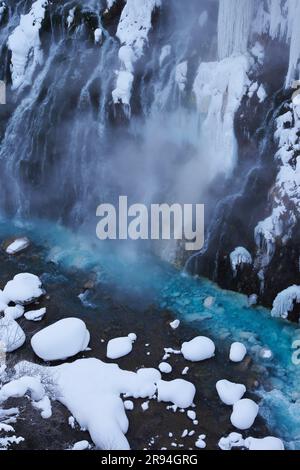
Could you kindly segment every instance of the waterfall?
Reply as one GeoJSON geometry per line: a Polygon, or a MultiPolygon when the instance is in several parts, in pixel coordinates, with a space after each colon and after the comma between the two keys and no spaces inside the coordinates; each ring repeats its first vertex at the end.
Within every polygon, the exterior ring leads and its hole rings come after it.
{"type": "Polygon", "coordinates": [[[218,24],[218,51],[219,59],[223,59],[235,53],[245,53],[247,50],[253,17],[254,12],[255,0],[220,0],[218,24]]]}

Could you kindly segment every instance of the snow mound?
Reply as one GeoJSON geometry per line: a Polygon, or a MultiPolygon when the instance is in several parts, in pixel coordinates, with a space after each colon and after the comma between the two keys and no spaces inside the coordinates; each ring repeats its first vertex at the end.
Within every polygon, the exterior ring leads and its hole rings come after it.
{"type": "Polygon", "coordinates": [[[8,282],[5,287],[3,291],[4,296],[11,301],[15,303],[24,305],[32,303],[35,300],[41,297],[44,293],[40,279],[36,276],[32,274],[26,273],[22,273],[16,275],[13,280],[8,282]]]}
{"type": "Polygon", "coordinates": [[[4,311],[5,316],[6,318],[10,318],[14,320],[16,320],[22,317],[24,313],[24,306],[20,305],[16,305],[12,307],[6,307],[4,311]]]}
{"type": "Polygon", "coordinates": [[[15,320],[8,316],[8,317],[4,316],[4,317],[0,319],[0,340],[5,346],[6,352],[12,352],[21,347],[25,343],[26,337],[24,332],[22,328],[18,324],[15,320]]]}
{"type": "Polygon", "coordinates": [[[243,247],[237,247],[230,255],[231,268],[235,276],[237,273],[237,269],[238,267],[242,267],[245,265],[252,265],[253,262],[251,254],[243,247]]]}
{"type": "Polygon", "coordinates": [[[238,448],[245,447],[244,439],[243,438],[241,434],[235,433],[231,433],[229,436],[221,438],[218,444],[219,448],[224,451],[229,451],[233,448],[238,448]]]}
{"type": "Polygon", "coordinates": [[[215,346],[212,340],[206,337],[197,337],[189,342],[185,342],[182,346],[181,351],[185,359],[194,362],[203,361],[214,357],[215,353],[215,346]]]}
{"type": "Polygon", "coordinates": [[[136,373],[120,369],[117,364],[107,364],[97,359],[82,359],[71,363],[67,363],[54,367],[47,367],[24,363],[17,365],[22,369],[35,367],[37,375],[47,374],[54,381],[58,391],[56,399],[66,406],[81,428],[88,430],[96,448],[103,450],[128,450],[130,446],[125,436],[128,430],[129,423],[125,411],[125,405],[120,396],[126,397],[126,401],[131,398],[152,399],[157,391],[162,401],[166,400],[181,408],[191,406],[195,393],[195,387],[191,384],[182,380],[167,382],[160,381],[161,374],[155,369],[140,369],[136,373]]]}
{"type": "Polygon", "coordinates": [[[0,404],[12,397],[16,398],[25,396],[28,393],[30,393],[32,400],[37,401],[37,402],[43,399],[45,395],[45,390],[39,379],[34,377],[28,377],[24,376],[16,380],[11,381],[3,386],[0,391],[0,404]]]}
{"type": "Polygon", "coordinates": [[[169,382],[161,380],[157,382],[158,401],[171,402],[179,408],[185,409],[190,407],[193,403],[194,398],[196,391],[195,386],[191,383],[182,379],[177,379],[169,382]]]}
{"type": "Polygon", "coordinates": [[[82,441],[80,441],[74,444],[72,448],[73,451],[82,451],[90,449],[90,445],[88,441],[84,440],[82,441]]]}
{"type": "Polygon", "coordinates": [[[227,405],[231,406],[233,405],[243,397],[246,392],[246,388],[244,385],[240,384],[236,384],[231,382],[227,380],[222,380],[217,382],[216,387],[219,396],[222,402],[227,405]]]}
{"type": "Polygon", "coordinates": [[[177,319],[175,320],[174,321],[170,323],[170,327],[174,330],[178,329],[178,328],[180,325],[180,320],[177,319]]]}
{"type": "Polygon", "coordinates": [[[231,421],[232,425],[241,430],[246,430],[252,427],[257,416],[259,411],[259,406],[253,401],[249,399],[243,399],[233,404],[233,411],[231,415],[231,421]]]}
{"type": "Polygon", "coordinates": [[[295,285],[290,287],[278,294],[274,301],[273,308],[271,313],[273,317],[282,318],[287,319],[289,315],[293,310],[296,303],[300,303],[300,286],[295,285]]]}
{"type": "Polygon", "coordinates": [[[39,34],[45,15],[45,10],[48,4],[48,0],[38,0],[33,3],[29,13],[25,15],[21,15],[20,24],[17,26],[9,37],[8,42],[8,47],[12,54],[11,61],[11,68],[13,85],[13,89],[18,89],[29,83],[30,85],[35,70],[38,65],[42,64],[43,58],[43,54],[41,48],[41,43],[39,34]]]}
{"type": "Polygon", "coordinates": [[[121,337],[110,340],[107,345],[107,351],[106,356],[110,359],[117,359],[125,356],[132,352],[133,344],[136,339],[136,335],[132,334],[131,334],[126,337],[121,337]]]}
{"type": "Polygon", "coordinates": [[[36,322],[42,320],[46,313],[46,308],[40,308],[42,309],[31,311],[29,311],[25,313],[25,317],[27,320],[36,322]]]}
{"type": "Polygon", "coordinates": [[[172,366],[169,364],[165,362],[163,362],[159,364],[159,368],[160,372],[168,374],[172,372],[172,366]]]}
{"type": "Polygon", "coordinates": [[[221,449],[225,451],[229,451],[234,448],[243,448],[247,449],[251,451],[284,451],[284,446],[283,442],[279,439],[274,437],[267,437],[260,439],[250,437],[244,440],[241,434],[236,433],[232,433],[227,437],[222,437],[218,444],[221,449]]]}
{"type": "Polygon", "coordinates": [[[231,345],[229,358],[231,359],[229,360],[235,363],[239,363],[242,362],[247,354],[247,350],[243,343],[236,342],[231,345]]]}
{"type": "Polygon", "coordinates": [[[90,340],[90,335],[85,324],[82,320],[75,318],[66,318],[55,323],[45,328],[34,335],[31,340],[32,347],[36,355],[45,361],[63,360],[73,356],[86,349],[90,340]]]}
{"type": "Polygon", "coordinates": [[[13,241],[6,249],[6,253],[12,255],[13,255],[25,250],[30,244],[30,242],[28,238],[24,237],[25,238],[19,238],[13,241]]]}
{"type": "Polygon", "coordinates": [[[258,439],[250,437],[245,440],[245,447],[249,449],[251,451],[285,451],[283,442],[279,439],[274,437],[267,437],[262,439],[258,439]]]}

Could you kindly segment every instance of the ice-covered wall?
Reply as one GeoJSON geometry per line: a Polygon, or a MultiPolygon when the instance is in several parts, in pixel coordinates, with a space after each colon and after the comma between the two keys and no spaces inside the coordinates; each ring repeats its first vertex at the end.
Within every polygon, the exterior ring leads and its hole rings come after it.
{"type": "Polygon", "coordinates": [[[290,50],[289,65],[287,72],[286,86],[289,87],[293,79],[298,79],[300,70],[300,30],[299,26],[300,18],[300,0],[267,0],[263,2],[260,0],[219,0],[218,39],[218,50],[219,60],[236,53],[245,53],[258,36],[267,35],[272,39],[281,41],[289,45],[290,50]]]}
{"type": "Polygon", "coordinates": [[[41,49],[40,35],[40,31],[45,15],[45,10],[48,4],[48,0],[38,0],[33,3],[29,13],[25,15],[21,15],[20,23],[10,36],[8,40],[8,47],[11,51],[12,55],[11,62],[11,68],[13,87],[15,89],[21,88],[26,84],[30,84],[34,72],[37,66],[43,62],[43,53],[41,49]]]}

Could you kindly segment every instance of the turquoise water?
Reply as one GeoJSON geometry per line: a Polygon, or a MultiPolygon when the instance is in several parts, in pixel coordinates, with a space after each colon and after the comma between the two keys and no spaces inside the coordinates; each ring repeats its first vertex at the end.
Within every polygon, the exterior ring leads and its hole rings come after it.
{"type": "Polygon", "coordinates": [[[114,245],[99,242],[96,238],[91,240],[84,236],[79,236],[60,226],[43,221],[30,224],[8,222],[2,218],[0,222],[0,239],[20,234],[26,235],[35,242],[46,247],[48,259],[67,267],[75,267],[96,272],[99,280],[116,285],[120,291],[127,294],[142,307],[147,307],[149,303],[172,310],[179,318],[208,333],[219,344],[239,340],[245,343],[256,364],[260,366],[268,391],[262,388],[259,391],[262,401],[260,405],[262,414],[276,434],[283,438],[289,448],[300,449],[300,366],[295,366],[292,362],[292,343],[300,337],[300,331],[297,326],[284,321],[272,319],[268,310],[260,307],[249,309],[246,296],[222,290],[206,279],[190,277],[151,256],[141,255],[131,246],[126,245],[113,252],[114,245]],[[270,359],[262,359],[261,354],[262,347],[270,349],[274,356],[270,359]],[[214,304],[209,308],[204,308],[204,300],[210,296],[214,298],[214,304]]]}

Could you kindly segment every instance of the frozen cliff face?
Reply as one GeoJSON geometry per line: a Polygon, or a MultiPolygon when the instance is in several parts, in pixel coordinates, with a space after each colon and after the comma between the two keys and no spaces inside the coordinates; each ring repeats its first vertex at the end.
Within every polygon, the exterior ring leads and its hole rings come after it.
{"type": "Polygon", "coordinates": [[[21,15],[20,23],[14,30],[8,39],[8,47],[11,51],[12,55],[11,62],[11,69],[13,85],[14,90],[31,83],[32,77],[37,66],[42,64],[43,56],[39,34],[45,14],[45,10],[48,4],[48,0],[38,0],[33,3],[29,13],[25,15],[21,15]]]}

